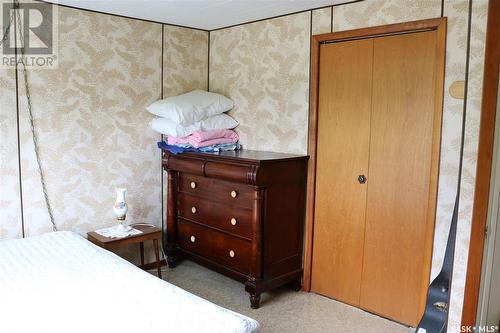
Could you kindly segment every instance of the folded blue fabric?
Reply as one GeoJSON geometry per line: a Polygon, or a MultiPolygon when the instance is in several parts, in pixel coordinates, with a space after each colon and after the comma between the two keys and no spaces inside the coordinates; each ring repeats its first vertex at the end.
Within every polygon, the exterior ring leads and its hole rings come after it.
{"type": "Polygon", "coordinates": [[[195,148],[189,147],[184,147],[173,145],[168,145],[166,142],[162,141],[163,142],[158,142],[157,144],[160,149],[166,150],[173,154],[178,154],[186,152],[194,152],[199,151],[195,148]]]}
{"type": "Polygon", "coordinates": [[[158,147],[161,149],[166,150],[173,154],[179,154],[187,152],[213,152],[226,151],[239,150],[242,146],[238,143],[217,144],[215,145],[197,148],[192,147],[188,145],[170,145],[165,142],[166,141],[162,141],[157,143],[158,147]]]}
{"type": "Polygon", "coordinates": [[[206,152],[211,152],[228,151],[239,150],[241,147],[239,143],[228,143],[226,144],[218,144],[210,146],[205,147],[201,147],[200,146],[199,151],[206,152]]]}

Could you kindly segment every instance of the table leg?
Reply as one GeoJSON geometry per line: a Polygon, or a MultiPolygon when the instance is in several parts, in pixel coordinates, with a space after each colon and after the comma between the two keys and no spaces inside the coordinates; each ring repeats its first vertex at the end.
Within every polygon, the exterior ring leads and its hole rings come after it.
{"type": "Polygon", "coordinates": [[[140,260],[141,266],[144,266],[144,243],[142,242],[139,243],[140,249],[140,260]]]}
{"type": "Polygon", "coordinates": [[[158,239],[154,239],[153,242],[154,249],[156,262],[158,277],[161,278],[161,265],[159,255],[158,239]]]}

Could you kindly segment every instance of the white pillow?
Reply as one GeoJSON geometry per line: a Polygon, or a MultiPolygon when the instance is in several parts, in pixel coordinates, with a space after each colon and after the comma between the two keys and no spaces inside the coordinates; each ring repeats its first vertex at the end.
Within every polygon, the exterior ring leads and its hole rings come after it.
{"type": "Polygon", "coordinates": [[[177,137],[184,137],[201,130],[226,129],[232,129],[238,126],[238,122],[228,115],[223,113],[205,119],[194,124],[186,126],[178,125],[169,119],[163,118],[155,118],[151,120],[150,125],[153,130],[159,133],[170,136],[177,137]]]}
{"type": "Polygon", "coordinates": [[[147,111],[157,116],[169,119],[177,124],[186,126],[211,116],[223,113],[230,110],[234,104],[231,100],[222,95],[200,90],[196,90],[180,95],[166,98],[155,102],[146,108],[147,111]]]}

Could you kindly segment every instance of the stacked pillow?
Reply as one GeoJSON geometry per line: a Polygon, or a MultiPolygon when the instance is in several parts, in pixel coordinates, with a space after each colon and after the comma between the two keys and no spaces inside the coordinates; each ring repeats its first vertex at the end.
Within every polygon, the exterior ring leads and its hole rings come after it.
{"type": "Polygon", "coordinates": [[[204,131],[218,129],[234,129],[239,123],[223,112],[231,110],[234,105],[233,101],[219,94],[199,90],[195,90],[184,94],[167,98],[155,102],[145,109],[149,112],[159,117],[154,119],[149,123],[152,129],[164,135],[175,137],[185,137],[197,131],[204,131]]]}

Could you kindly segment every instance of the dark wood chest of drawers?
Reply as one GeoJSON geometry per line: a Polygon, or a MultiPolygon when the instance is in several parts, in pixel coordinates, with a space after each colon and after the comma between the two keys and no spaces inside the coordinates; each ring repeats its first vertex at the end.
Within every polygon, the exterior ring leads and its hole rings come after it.
{"type": "Polygon", "coordinates": [[[262,292],[290,283],[299,289],[302,276],[302,253],[307,165],[308,156],[242,150],[234,152],[208,153],[188,153],[176,155],[163,152],[163,167],[168,172],[167,227],[164,236],[164,244],[169,266],[173,267],[185,257],[244,283],[245,289],[250,295],[251,307],[258,308],[262,292]]]}

